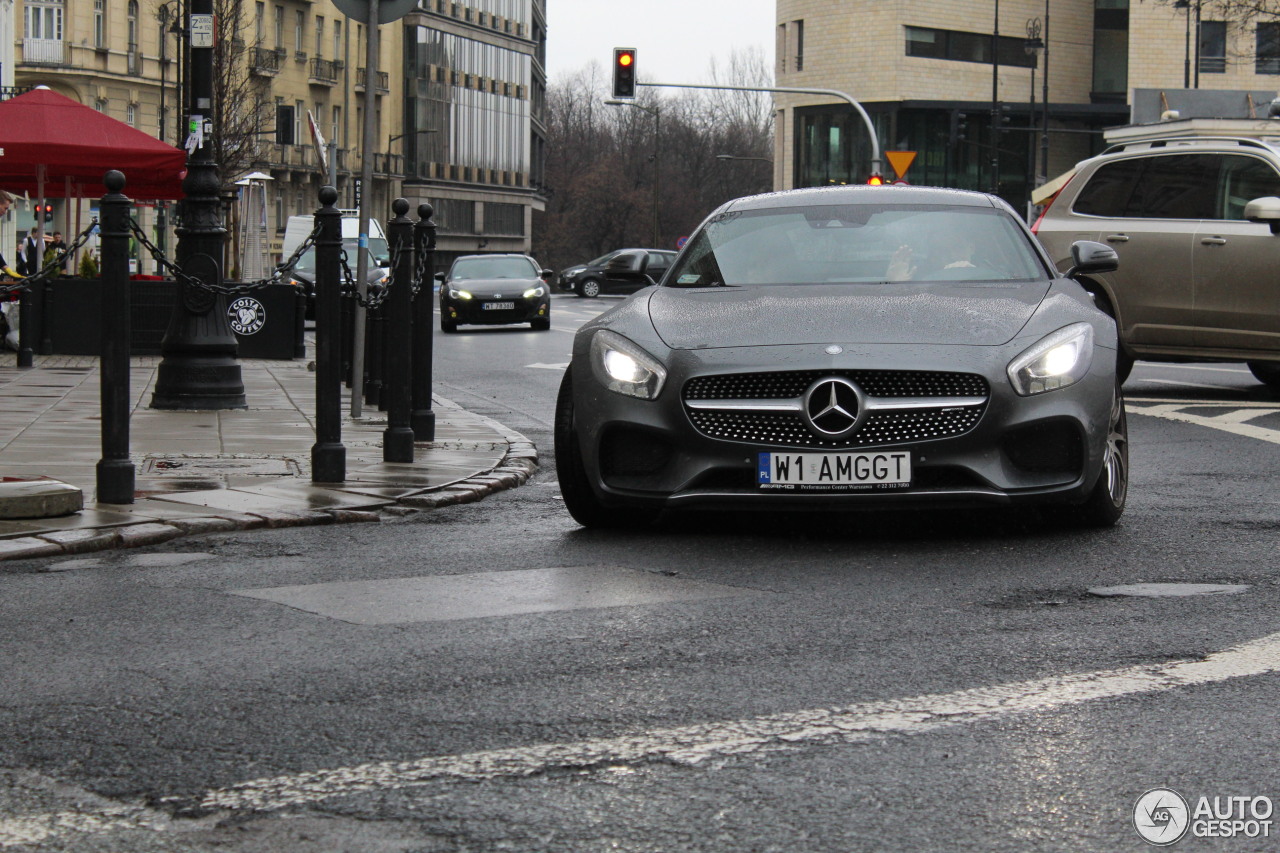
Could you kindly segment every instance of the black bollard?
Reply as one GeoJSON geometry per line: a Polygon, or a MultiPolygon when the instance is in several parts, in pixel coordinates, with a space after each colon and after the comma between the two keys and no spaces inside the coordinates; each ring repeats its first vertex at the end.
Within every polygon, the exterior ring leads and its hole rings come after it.
{"type": "Polygon", "coordinates": [[[355,313],[354,298],[342,298],[341,303],[341,321],[342,373],[343,383],[349,388],[352,384],[354,323],[355,313]]]}
{"type": "Polygon", "coordinates": [[[18,332],[19,340],[16,364],[17,368],[30,368],[34,366],[34,353],[31,342],[34,335],[33,325],[36,315],[34,304],[37,298],[32,291],[30,284],[19,292],[19,327],[18,332]]]}
{"type": "Polygon", "coordinates": [[[345,448],[341,440],[341,342],[342,300],[340,291],[341,213],[335,206],[338,196],[337,190],[330,185],[321,189],[319,198],[323,206],[316,212],[315,219],[320,229],[316,240],[315,305],[317,352],[316,359],[316,426],[317,440],[312,449],[312,481],[318,483],[340,483],[345,481],[345,448]]]}
{"type": "Polygon", "coordinates": [[[387,369],[382,395],[388,412],[388,428],[384,431],[383,462],[414,462],[414,436],[411,424],[411,375],[410,350],[412,331],[412,284],[414,272],[413,225],[406,215],[409,209],[409,201],[398,197],[391,206],[396,216],[389,222],[388,236],[393,266],[392,286],[383,313],[388,317],[385,338],[387,369]]]}
{"type": "Polygon", "coordinates": [[[295,300],[295,318],[294,329],[295,333],[294,344],[294,358],[305,358],[306,354],[305,337],[307,300],[305,293],[299,288],[295,300]]]}
{"type": "Polygon", "coordinates": [[[40,301],[39,315],[41,332],[38,350],[41,355],[53,355],[52,331],[53,306],[54,298],[53,293],[54,287],[52,279],[46,279],[43,285],[40,301]]]}
{"type": "Polygon", "coordinates": [[[427,203],[418,206],[419,219],[414,228],[414,239],[417,274],[420,278],[420,286],[413,305],[412,364],[412,405],[411,424],[417,442],[435,441],[435,414],[432,407],[432,384],[434,315],[434,256],[437,227],[432,218],[434,209],[427,203]]]}
{"type": "Polygon", "coordinates": [[[367,405],[377,408],[381,407],[383,384],[383,335],[385,326],[383,318],[384,309],[381,305],[377,308],[366,311],[365,360],[364,398],[367,405]]]}
{"type": "Polygon", "coordinates": [[[131,334],[128,253],[131,234],[129,223],[131,201],[123,193],[125,175],[113,169],[105,175],[104,184],[108,192],[100,201],[101,289],[102,293],[100,379],[102,456],[96,467],[97,499],[98,503],[129,504],[134,502],[135,470],[130,457],[130,364],[131,334]]]}

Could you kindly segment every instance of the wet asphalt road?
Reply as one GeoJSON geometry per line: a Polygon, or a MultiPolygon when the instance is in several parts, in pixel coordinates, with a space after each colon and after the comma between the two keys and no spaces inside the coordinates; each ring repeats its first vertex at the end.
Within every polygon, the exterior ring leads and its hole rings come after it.
{"type": "MultiPolygon", "coordinates": [[[[572,329],[614,302],[556,297],[552,332],[495,329],[437,337],[437,392],[526,434],[542,450],[542,469],[527,486],[482,501],[383,522],[190,538],[64,567],[65,559],[4,565],[0,578],[0,849],[102,851],[580,851],[1143,850],[1132,809],[1145,790],[1168,785],[1195,807],[1199,797],[1280,796],[1274,768],[1279,682],[1276,489],[1280,404],[1238,366],[1140,364],[1128,385],[1134,477],[1127,516],[1111,531],[1065,529],[1052,518],[982,514],[773,517],[690,516],[638,534],[581,531],[559,504],[549,426],[572,329]],[[1090,588],[1142,582],[1240,584],[1237,594],[1168,598],[1098,598],[1090,588]],[[446,619],[439,607],[447,580],[455,617],[494,600],[480,583],[495,573],[542,608],[509,615],[446,619]],[[253,596],[284,588],[304,588],[312,597],[281,602],[253,596]],[[417,621],[376,622],[396,607],[416,610],[417,621]],[[603,589],[618,597],[612,606],[590,606],[603,589]]],[[[1265,839],[1185,837],[1176,849],[1253,851],[1275,847],[1265,839]]]]}

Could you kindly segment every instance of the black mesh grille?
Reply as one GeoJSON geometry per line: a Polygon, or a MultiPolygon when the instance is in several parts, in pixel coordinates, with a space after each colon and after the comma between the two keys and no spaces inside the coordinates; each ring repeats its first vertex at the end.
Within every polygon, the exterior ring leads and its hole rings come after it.
{"type": "Polygon", "coordinates": [[[855,382],[871,397],[919,397],[988,396],[989,388],[986,378],[977,374],[930,371],[858,370],[806,370],[696,377],[685,384],[683,399],[789,399],[798,397],[814,382],[823,377],[841,376],[855,382]]]}
{"type": "MultiPolygon", "coordinates": [[[[713,438],[770,445],[825,448],[891,445],[953,437],[969,431],[979,422],[986,408],[986,403],[942,409],[895,410],[870,413],[855,435],[836,441],[817,437],[807,427],[801,413],[753,412],[685,408],[690,420],[701,433],[713,438]]],[[[988,397],[989,387],[984,377],[974,374],[918,371],[789,371],[785,372],[698,377],[686,383],[683,394],[684,400],[747,399],[795,399],[821,377],[842,376],[856,383],[871,397],[988,397]]]]}

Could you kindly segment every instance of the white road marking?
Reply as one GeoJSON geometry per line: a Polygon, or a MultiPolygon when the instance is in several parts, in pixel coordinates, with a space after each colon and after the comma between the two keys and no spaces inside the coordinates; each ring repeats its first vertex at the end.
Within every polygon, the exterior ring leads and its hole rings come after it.
{"type": "Polygon", "coordinates": [[[550,364],[546,363],[535,363],[526,365],[527,368],[532,368],[554,370],[562,371],[568,368],[569,364],[565,363],[550,364]]]}
{"type": "MultiPolygon", "coordinates": [[[[695,765],[709,758],[806,745],[814,746],[859,742],[891,734],[912,736],[950,726],[988,722],[1008,715],[1051,712],[1089,702],[1146,694],[1280,672],[1280,634],[1273,634],[1197,660],[1121,668],[842,707],[797,711],[748,719],[661,729],[612,738],[489,750],[457,755],[433,756],[406,762],[382,762],[253,780],[205,793],[198,805],[215,810],[270,811],[314,803],[339,796],[416,787],[444,780],[475,782],[488,779],[525,777],[552,768],[601,769],[653,761],[695,765]]],[[[154,811],[120,807],[93,814],[83,811],[65,811],[0,819],[0,848],[84,833],[98,834],[126,829],[166,829],[166,817],[154,811]]],[[[189,801],[171,797],[169,804],[184,804],[189,801]]]]}
{"type": "Polygon", "coordinates": [[[1126,401],[1126,409],[1131,413],[1166,419],[1220,430],[1244,437],[1280,444],[1280,430],[1254,425],[1246,421],[1280,411],[1280,405],[1265,403],[1235,402],[1212,402],[1198,401],[1192,404],[1185,401],[1144,400],[1138,403],[1126,401]],[[1221,409],[1225,407],[1230,408],[1229,412],[1213,415],[1194,414],[1195,409],[1221,409]],[[1143,405],[1150,402],[1155,405],[1143,405]]]}
{"type": "Polygon", "coordinates": [[[1053,677],[1038,680],[836,708],[798,711],[742,720],[663,729],[613,738],[482,751],[462,755],[436,756],[408,762],[384,762],[256,780],[208,793],[200,803],[204,808],[273,810],[355,793],[417,786],[444,779],[473,781],[530,775],[552,767],[583,768],[652,761],[695,764],[713,756],[739,754],[792,745],[854,742],[890,733],[916,734],[959,723],[978,723],[1010,714],[1052,711],[1090,701],[1129,696],[1280,671],[1280,634],[1274,634],[1201,659],[1053,677]]]}
{"type": "Polygon", "coordinates": [[[166,813],[134,807],[105,808],[98,813],[70,810],[51,812],[0,819],[0,848],[30,845],[65,838],[100,835],[129,830],[150,830],[157,831],[169,828],[171,820],[166,813]]]}

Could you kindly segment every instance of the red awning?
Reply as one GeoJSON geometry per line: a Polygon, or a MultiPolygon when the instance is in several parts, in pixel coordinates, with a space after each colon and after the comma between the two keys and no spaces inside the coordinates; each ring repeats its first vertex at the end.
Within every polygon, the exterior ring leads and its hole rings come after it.
{"type": "Polygon", "coordinates": [[[38,88],[0,103],[0,188],[20,195],[25,192],[34,197],[60,198],[67,197],[93,198],[105,194],[103,176],[115,168],[126,175],[125,194],[133,199],[182,199],[181,183],[186,171],[186,152],[47,88],[38,88]],[[40,167],[44,167],[43,188],[40,184],[40,167]]]}

